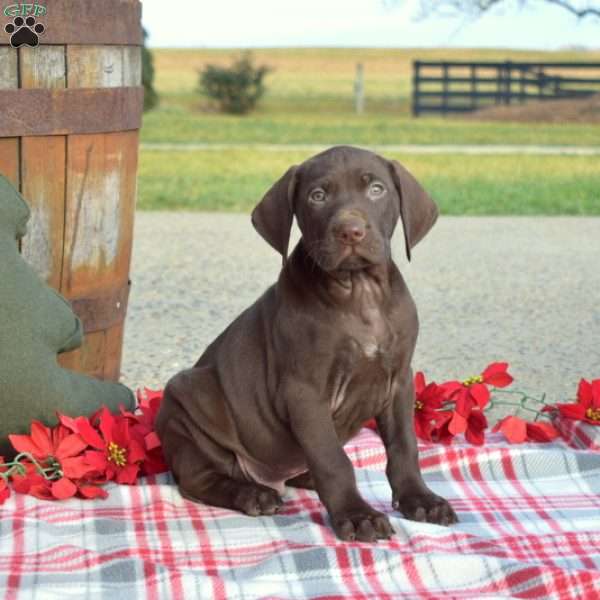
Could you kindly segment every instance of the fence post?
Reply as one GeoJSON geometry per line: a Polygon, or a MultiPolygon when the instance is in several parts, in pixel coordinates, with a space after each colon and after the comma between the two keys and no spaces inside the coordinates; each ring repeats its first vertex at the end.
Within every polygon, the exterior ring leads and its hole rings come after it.
{"type": "Polygon", "coordinates": [[[443,70],[442,95],[442,111],[445,116],[448,112],[448,70],[449,68],[447,63],[443,61],[442,66],[443,70]]]}
{"type": "Polygon", "coordinates": [[[470,67],[471,89],[471,109],[474,110],[476,109],[478,104],[477,93],[477,66],[472,64],[470,67]]]}
{"type": "Polygon", "coordinates": [[[520,69],[520,97],[519,95],[520,102],[522,105],[525,101],[525,70],[522,66],[520,69]]]}
{"type": "Polygon", "coordinates": [[[356,74],[354,86],[355,102],[355,110],[357,114],[363,114],[365,106],[364,85],[364,69],[362,63],[357,63],[356,68],[356,74]]]}
{"type": "Polygon", "coordinates": [[[420,108],[419,104],[420,98],[419,90],[420,82],[420,69],[421,65],[419,60],[415,60],[413,63],[413,91],[412,114],[414,117],[418,117],[420,112],[420,108]]]}
{"type": "Polygon", "coordinates": [[[496,105],[501,103],[501,99],[502,77],[502,68],[500,64],[496,64],[495,68],[496,70],[496,92],[495,103],[496,105]]]}
{"type": "Polygon", "coordinates": [[[512,74],[512,64],[510,60],[505,61],[505,70],[504,93],[504,104],[509,105],[511,104],[512,78],[511,80],[512,74]]]}

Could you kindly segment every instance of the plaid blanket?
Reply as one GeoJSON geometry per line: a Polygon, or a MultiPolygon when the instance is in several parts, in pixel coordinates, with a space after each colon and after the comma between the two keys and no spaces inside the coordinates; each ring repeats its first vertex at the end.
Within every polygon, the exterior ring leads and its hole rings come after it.
{"type": "Polygon", "coordinates": [[[375,544],[338,542],[328,524],[328,517],[314,492],[287,488],[284,508],[277,516],[255,518],[186,501],[178,494],[169,474],[146,478],[137,486],[110,485],[108,500],[45,502],[15,493],[0,509],[0,586],[6,599],[127,598],[174,599],[377,598],[530,598],[591,599],[600,597],[600,454],[586,448],[598,443],[599,428],[572,422],[562,428],[566,438],[550,445],[526,444],[511,447],[492,434],[484,447],[421,445],[421,461],[426,480],[433,490],[451,500],[461,522],[452,528],[406,521],[390,510],[391,492],[384,474],[385,453],[378,435],[366,428],[345,447],[355,466],[360,491],[374,507],[389,514],[397,533],[392,540],[375,544]]]}

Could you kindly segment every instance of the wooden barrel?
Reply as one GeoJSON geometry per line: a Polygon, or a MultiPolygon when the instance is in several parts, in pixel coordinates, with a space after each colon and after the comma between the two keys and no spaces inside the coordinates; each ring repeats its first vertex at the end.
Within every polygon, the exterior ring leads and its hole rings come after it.
{"type": "Polygon", "coordinates": [[[83,348],[60,356],[63,366],[101,378],[117,380],[119,376],[124,326],[129,288],[129,274],[136,193],[138,139],[143,103],[143,89],[141,85],[141,4],[136,0],[103,0],[99,2],[76,0],[31,0],[27,5],[6,1],[0,9],[0,103],[0,171],[16,185],[33,209],[28,231],[21,244],[22,255],[49,284],[69,299],[83,323],[86,336],[83,348]],[[4,26],[18,16],[34,15],[45,28],[37,47],[12,47],[4,26]]]}

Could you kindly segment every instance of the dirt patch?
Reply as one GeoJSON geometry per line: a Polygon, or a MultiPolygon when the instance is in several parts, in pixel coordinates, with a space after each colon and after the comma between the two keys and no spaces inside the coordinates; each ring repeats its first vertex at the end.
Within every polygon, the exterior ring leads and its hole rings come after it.
{"type": "Polygon", "coordinates": [[[531,101],[524,104],[505,106],[494,106],[483,108],[475,112],[465,115],[468,118],[478,120],[494,120],[524,122],[583,122],[600,123],[600,93],[584,99],[575,99],[536,101],[531,101]]]}

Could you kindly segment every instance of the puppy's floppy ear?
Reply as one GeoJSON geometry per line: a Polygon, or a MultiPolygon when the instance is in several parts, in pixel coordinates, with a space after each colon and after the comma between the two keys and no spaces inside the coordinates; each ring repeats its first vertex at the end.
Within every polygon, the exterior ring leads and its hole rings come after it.
{"type": "Polygon", "coordinates": [[[284,264],[286,260],[294,211],[294,194],[296,183],[296,176],[297,166],[292,166],[268,191],[252,212],[251,219],[256,230],[270,245],[282,255],[284,264]]]}
{"type": "Polygon", "coordinates": [[[400,215],[403,225],[407,259],[411,260],[411,250],[427,233],[436,222],[439,212],[437,206],[408,170],[396,161],[388,161],[391,173],[400,201],[400,215]]]}

